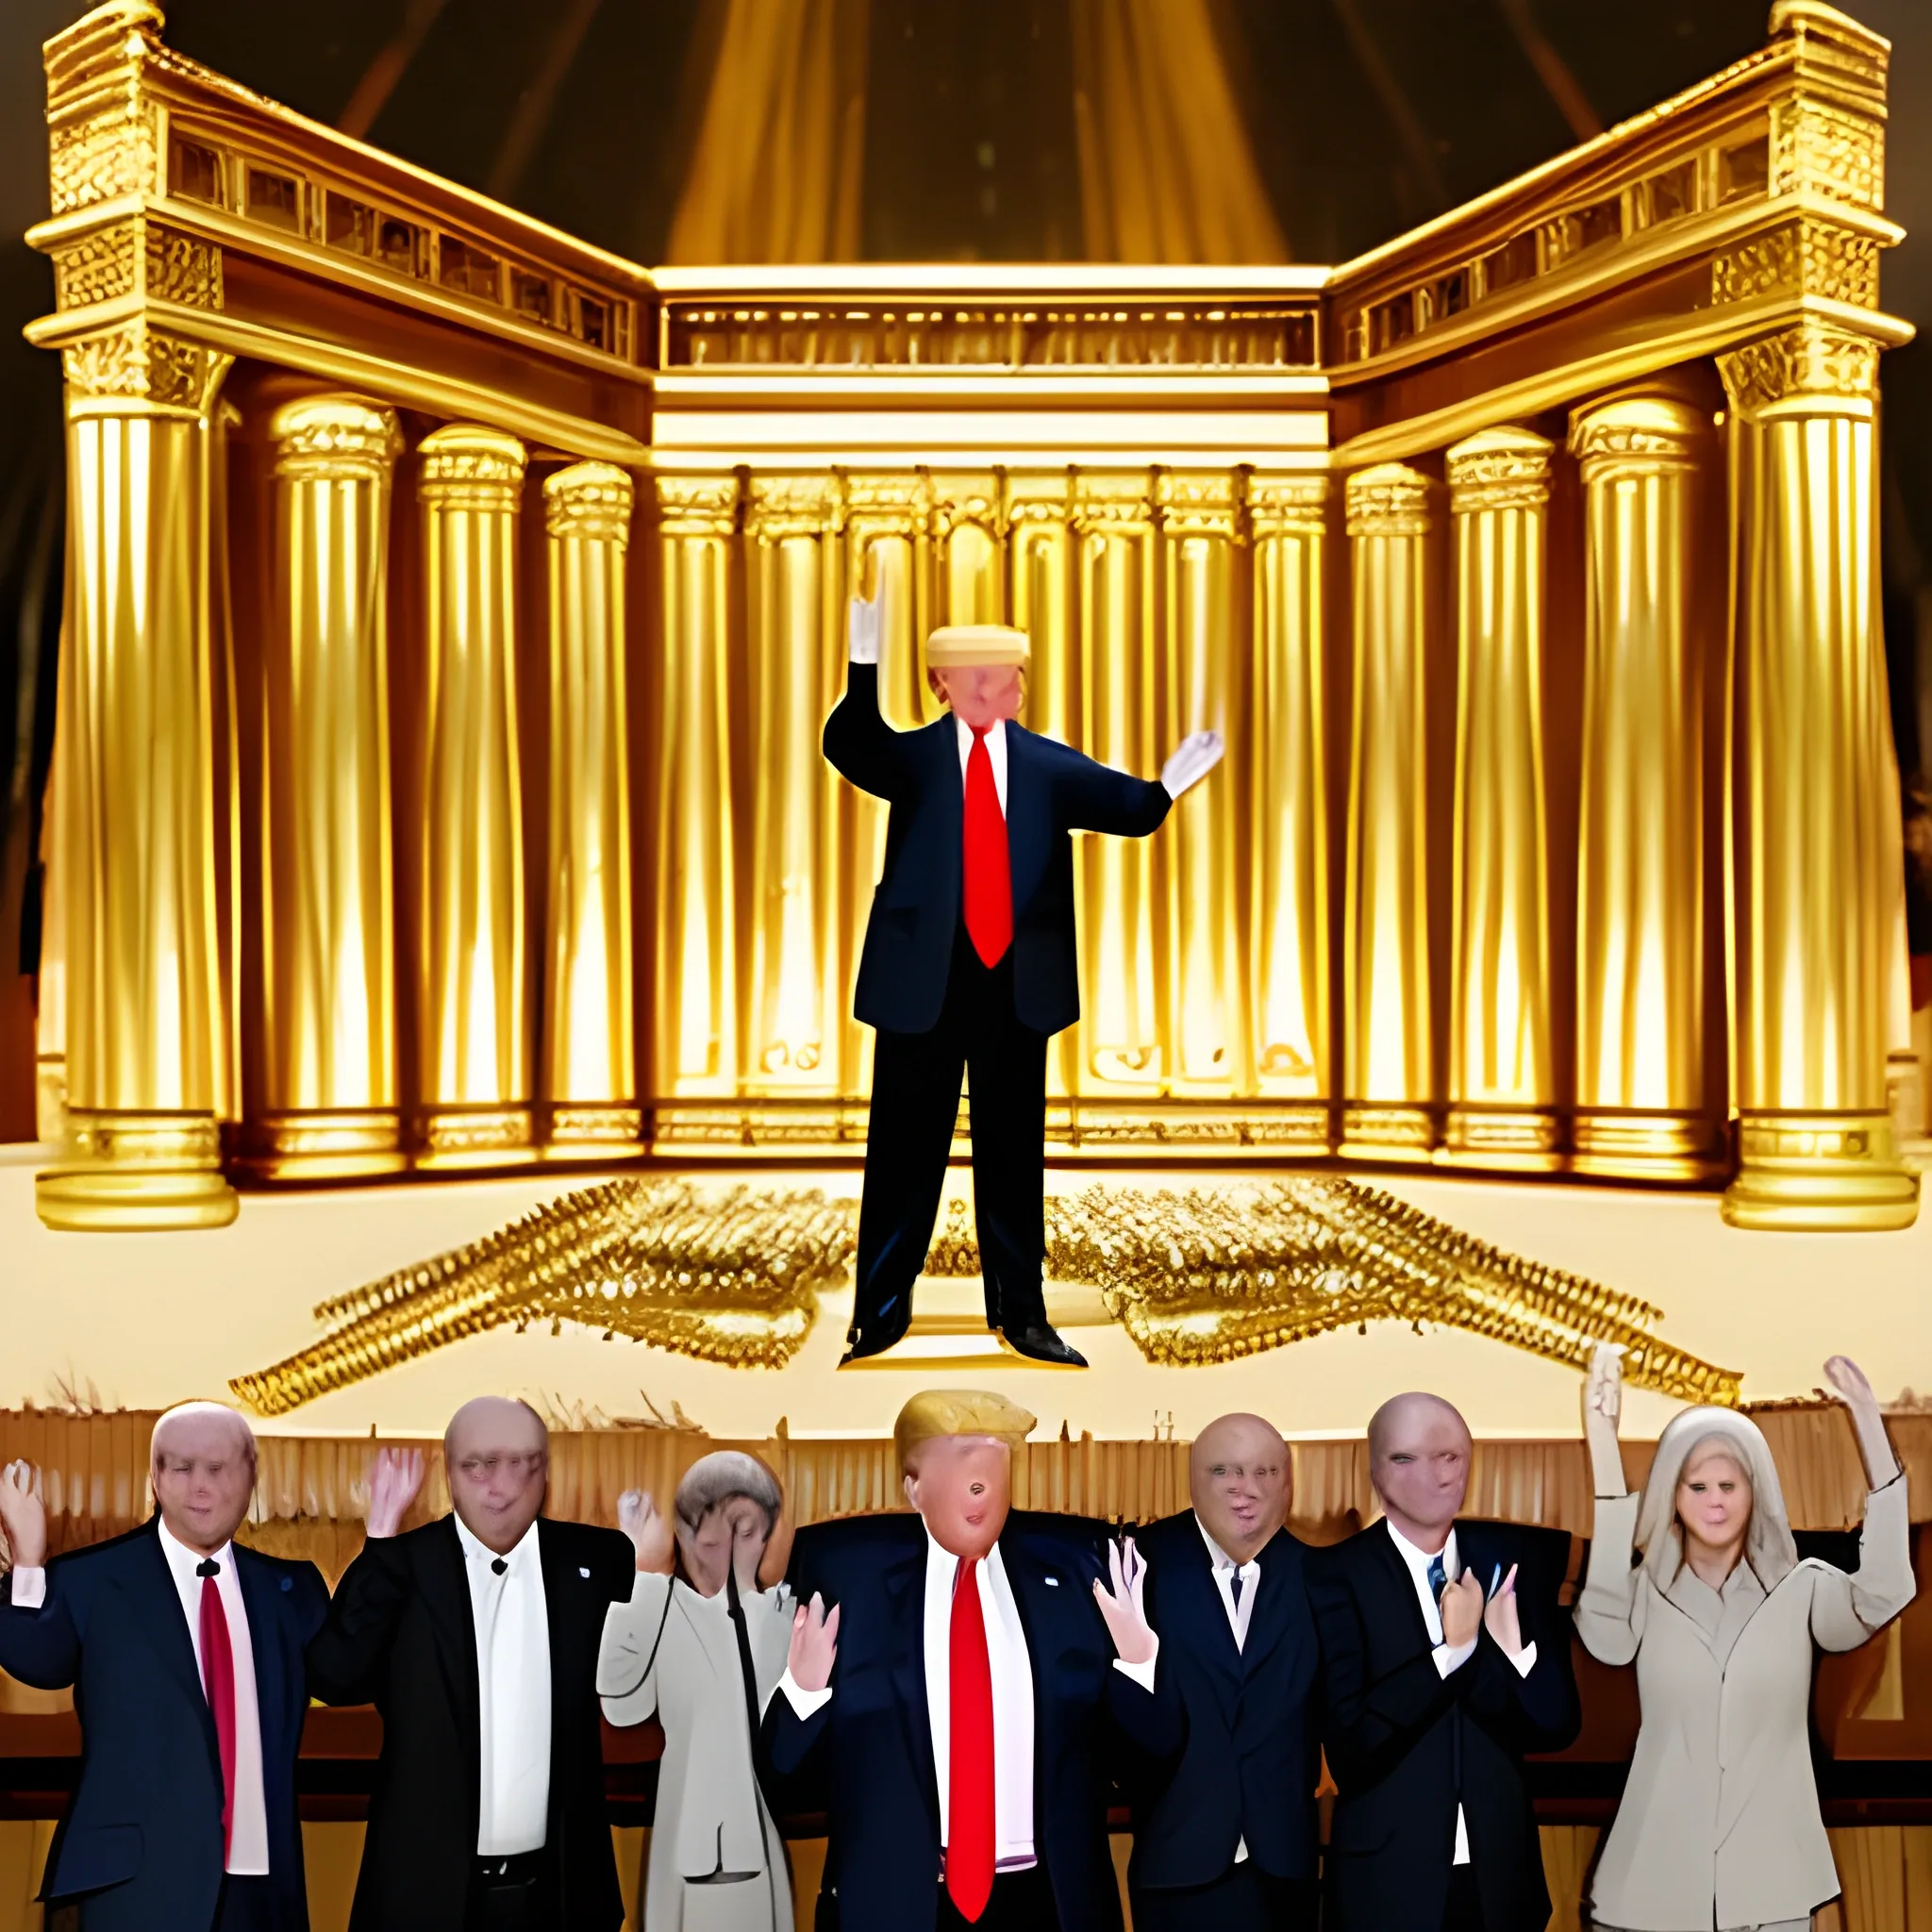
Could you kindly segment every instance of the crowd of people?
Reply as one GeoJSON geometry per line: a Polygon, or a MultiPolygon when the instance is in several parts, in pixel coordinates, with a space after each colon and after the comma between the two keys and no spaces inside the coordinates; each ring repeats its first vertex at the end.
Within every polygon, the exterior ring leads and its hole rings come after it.
{"type": "Polygon", "coordinates": [[[238,1543],[255,1487],[255,1439],[239,1413],[209,1402],[172,1409],[153,1432],[154,1516],[129,1534],[50,1558],[37,1472],[16,1462],[0,1476],[0,1517],[12,1558],[0,1615],[0,1667],[33,1687],[73,1687],[84,1736],[79,1783],[48,1855],[43,1896],[93,1932],[305,1932],[308,1922],[295,1772],[308,1702],[375,1705],[384,1729],[351,1922],[354,1932],[616,1932],[625,1916],[606,1805],[600,1719],[664,1729],[641,1932],[786,1932],[796,1921],[781,1817],[825,1819],[816,1932],[1116,1932],[1122,1921],[1108,1810],[1124,1802],[1134,1835],[1126,1882],[1136,1932],[1543,1932],[1551,1907],[1523,1759],[1570,1743],[1580,1724],[1569,1641],[1638,1673],[1643,1719],[1622,1806],[1594,1872],[1590,1906],[1601,1932],[1796,1932],[1839,1889],[1813,1782],[1806,1723],[1813,1651],[1862,1644],[1912,1598],[1906,1484],[1865,1377],[1840,1357],[1826,1367],[1850,1413],[1871,1486],[1857,1572],[1798,1557],[1765,1439],[1739,1413],[1691,1407],[1665,1429],[1641,1493],[1627,1491],[1618,1437],[1619,1355],[1599,1350],[1582,1402],[1597,1501],[1588,1571],[1574,1615],[1562,1607],[1566,1534],[1464,1517],[1471,1432],[1440,1395],[1399,1394],[1375,1412],[1367,1445],[1380,1520],[1334,1546],[1307,1547],[1287,1529],[1292,1462],[1278,1429],[1252,1414],[1219,1418],[1191,1445],[1189,1509],[1125,1534],[1096,1521],[1011,1508],[1012,1459],[1035,1420],[1000,1394],[934,1391],[906,1404],[893,1437],[908,1508],[791,1528],[773,1472],[741,1452],[707,1454],[683,1477],[669,1513],[630,1491],[612,1528],[544,1518],[548,1438],[529,1407],[488,1396],[458,1409],[444,1441],[451,1514],[404,1531],[425,1474],[421,1452],[379,1451],[370,1473],[366,1543],[331,1595],[316,1569],[238,1543]],[[1324,1846],[1316,1806],[1324,1756],[1337,1793],[1324,1846]]]}

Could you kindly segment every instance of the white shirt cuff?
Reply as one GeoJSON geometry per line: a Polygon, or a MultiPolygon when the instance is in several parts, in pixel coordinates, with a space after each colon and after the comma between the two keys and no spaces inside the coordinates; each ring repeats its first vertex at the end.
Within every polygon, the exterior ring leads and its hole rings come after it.
{"type": "Polygon", "coordinates": [[[1537,1657],[1537,1644],[1532,1641],[1517,1654],[1508,1657],[1521,1677],[1526,1678],[1534,1668],[1537,1657]]]}
{"type": "Polygon", "coordinates": [[[17,1567],[11,1573],[10,1602],[14,1607],[21,1609],[38,1609],[43,1606],[46,1594],[45,1571],[41,1567],[17,1567]]]}
{"type": "Polygon", "coordinates": [[[1134,1663],[1118,1657],[1114,1658],[1114,1667],[1149,1692],[1153,1692],[1158,1657],[1158,1647],[1156,1655],[1141,1663],[1134,1663]]]}
{"type": "Polygon", "coordinates": [[[808,1690],[799,1686],[788,1667],[779,1682],[779,1687],[796,1716],[802,1720],[809,1718],[830,1699],[832,1691],[829,1686],[814,1690],[808,1690]]]}
{"type": "Polygon", "coordinates": [[[1477,1643],[1473,1640],[1464,1644],[1452,1647],[1445,1642],[1437,1645],[1432,1652],[1432,1657],[1441,1676],[1444,1679],[1468,1660],[1474,1653],[1477,1643]]]}

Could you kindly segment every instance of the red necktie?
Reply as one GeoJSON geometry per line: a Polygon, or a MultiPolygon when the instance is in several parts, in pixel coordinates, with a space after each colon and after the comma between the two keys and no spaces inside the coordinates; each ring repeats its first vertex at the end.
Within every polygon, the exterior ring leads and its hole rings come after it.
{"type": "Polygon", "coordinates": [[[217,1565],[209,1558],[197,1568],[203,1579],[199,1613],[200,1657],[204,1688],[215,1724],[224,1785],[223,1819],[225,1869],[232,1839],[236,1765],[236,1709],[234,1666],[229,1628],[216,1578],[217,1565]]]}
{"type": "MultiPolygon", "coordinates": [[[[992,1692],[983,1609],[976,1576],[978,1558],[963,1558],[958,1566],[948,1635],[950,1692],[948,1841],[945,1854],[945,1887],[955,1906],[968,1923],[976,1923],[990,1900],[995,1863],[995,1794],[992,1692]]],[[[984,757],[983,746],[975,745],[974,757],[984,757]]]]}
{"type": "Polygon", "coordinates": [[[1005,956],[1012,941],[1012,899],[1006,819],[1000,807],[984,729],[974,728],[965,775],[963,918],[969,937],[983,963],[991,969],[1005,956]]]}

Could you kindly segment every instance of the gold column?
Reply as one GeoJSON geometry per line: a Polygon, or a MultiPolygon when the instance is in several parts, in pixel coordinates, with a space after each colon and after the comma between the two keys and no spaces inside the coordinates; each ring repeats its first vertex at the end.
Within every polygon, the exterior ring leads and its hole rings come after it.
{"type": "Polygon", "coordinates": [[[320,396],[284,406],[269,425],[275,451],[275,541],[273,632],[265,641],[261,941],[263,982],[262,1116],[252,1133],[254,1163],[272,1176],[373,1174],[400,1169],[396,1055],[387,618],[389,484],[399,438],[392,413],[348,396],[320,396]]]}
{"type": "MultiPolygon", "coordinates": [[[[938,612],[934,624],[1005,623],[1007,608],[1004,546],[1006,519],[1000,477],[991,474],[943,475],[934,487],[935,593],[938,612]]],[[[1064,498],[1064,475],[1058,479],[1064,498]]]]}
{"type": "Polygon", "coordinates": [[[532,1140],[530,1024],[525,1011],[522,791],[516,691],[516,525],[525,464],[525,448],[513,436],[480,426],[454,424],[431,433],[421,445],[427,681],[422,986],[418,1015],[424,1165],[438,1167],[489,1165],[529,1158],[532,1140]]]}
{"type": "Polygon", "coordinates": [[[1917,1216],[1917,1179],[1902,1167],[1887,1106],[1886,1071],[1900,827],[1877,608],[1874,442],[1877,345],[1868,338],[1812,320],[1718,360],[1731,406],[1735,583],[1733,656],[1739,689],[1735,839],[1735,1094],[1741,1167],[1723,1204],[1727,1222],[1752,1228],[1903,1228],[1917,1216]]]}
{"type": "Polygon", "coordinates": [[[1586,495],[1587,628],[1578,865],[1576,1104],[1574,1165],[1581,1172],[1651,1179],[1692,1179],[1712,1170],[1723,1136],[1706,1085],[1705,641],[1696,633],[1694,506],[1698,452],[1708,432],[1708,416],[1674,399],[1637,396],[1588,407],[1574,415],[1569,446],[1579,460],[1586,495]]]}
{"type": "MultiPolygon", "coordinates": [[[[61,708],[57,691],[56,750],[49,774],[42,824],[41,944],[36,983],[36,1132],[39,1142],[57,1149],[65,1143],[67,1099],[66,1044],[68,1029],[64,950],[65,938],[60,871],[56,859],[55,833],[60,812],[58,787],[58,746],[66,735],[60,721],[61,708]]],[[[58,669],[63,676],[69,659],[63,625],[58,669]]],[[[70,596],[64,608],[74,608],[70,596]]]]}
{"type": "MultiPolygon", "coordinates": [[[[1225,763],[1191,792],[1166,829],[1168,883],[1162,970],[1170,990],[1170,1091],[1176,1097],[1226,1101],[1252,1089],[1241,970],[1241,930],[1237,874],[1243,841],[1239,787],[1225,763]]],[[[1161,539],[1165,649],[1157,748],[1141,772],[1152,775],[1164,751],[1194,730],[1218,729],[1244,754],[1247,719],[1235,640],[1236,476],[1225,472],[1163,472],[1157,491],[1161,539]]]]}
{"type": "Polygon", "coordinates": [[[1479,431],[1446,453],[1457,557],[1457,730],[1454,834],[1452,987],[1446,1153],[1482,1165],[1554,1166],[1559,1139],[1552,1063],[1542,704],[1546,520],[1552,445],[1521,428],[1479,431]]]}
{"type": "Polygon", "coordinates": [[[625,572],[633,503],[633,484],[624,470],[585,461],[554,473],[543,484],[549,571],[550,722],[547,913],[542,1091],[549,1111],[547,1147],[555,1155],[634,1151],[641,1139],[633,1014],[630,810],[625,572]]]}
{"type": "MultiPolygon", "coordinates": [[[[1077,546],[1076,587],[1081,727],[1073,741],[1089,756],[1115,769],[1145,776],[1158,770],[1156,664],[1159,622],[1156,594],[1156,527],[1147,475],[1082,474],[1075,477],[1071,521],[1077,546]]],[[[1086,1101],[1158,1097],[1173,1068],[1163,1050],[1166,991],[1156,957],[1157,873],[1154,841],[1087,837],[1079,853],[1082,1018],[1076,1094],[1086,1101]]]]}
{"type": "Polygon", "coordinates": [[[654,1105],[656,1143],[737,1138],[736,1116],[723,1112],[685,1118],[681,1103],[736,1098],[740,1078],[738,874],[731,742],[733,706],[744,699],[732,678],[730,580],[740,487],[734,475],[657,475],[661,565],[661,668],[655,704],[651,771],[654,868],[652,1059],[646,1088],[654,1105]]]}
{"type": "Polygon", "coordinates": [[[1354,685],[1345,902],[1341,1154],[1346,1158],[1420,1159],[1429,1158],[1436,1137],[1429,940],[1426,661],[1430,621],[1426,549],[1430,529],[1427,477],[1404,466],[1389,463],[1350,476],[1345,494],[1352,578],[1354,685]]]}
{"type": "Polygon", "coordinates": [[[214,774],[209,608],[209,411],[229,358],[134,321],[77,341],[64,351],[69,463],[69,607],[60,683],[60,773],[54,842],[61,873],[58,953],[66,971],[68,1115],[60,1160],[37,1179],[37,1210],[49,1226],[66,1229],[212,1227],[233,1221],[238,1201],[223,1176],[217,1116],[225,1040],[215,920],[214,774]]]}
{"type": "Polygon", "coordinates": [[[1254,551],[1251,691],[1246,781],[1250,797],[1248,997],[1255,1085],[1264,1098],[1291,1103],[1269,1123],[1282,1141],[1322,1153],[1329,1144],[1332,1087],[1324,677],[1323,663],[1324,581],[1328,479],[1324,475],[1254,476],[1248,484],[1248,507],[1254,551]]]}
{"type": "Polygon", "coordinates": [[[817,1097],[825,1107],[767,1114],[761,1130],[768,1138],[816,1140],[838,1134],[839,1044],[850,1006],[838,976],[838,778],[823,758],[820,742],[824,719],[845,675],[845,625],[836,549],[841,509],[839,483],[831,476],[753,476],[747,515],[748,628],[752,668],[748,724],[758,770],[750,855],[752,869],[746,1092],[758,1098],[817,1097]]]}

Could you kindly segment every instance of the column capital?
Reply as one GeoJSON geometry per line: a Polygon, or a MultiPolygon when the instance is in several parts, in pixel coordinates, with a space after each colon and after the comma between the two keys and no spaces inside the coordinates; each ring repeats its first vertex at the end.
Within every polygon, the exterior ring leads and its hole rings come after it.
{"type": "Polygon", "coordinates": [[[1328,475],[1301,473],[1290,475],[1251,475],[1247,480],[1246,502],[1252,532],[1257,540],[1283,536],[1321,536],[1325,534],[1332,482],[1328,475]]]}
{"type": "Polygon", "coordinates": [[[1698,442],[1709,427],[1707,416],[1683,400],[1658,395],[1623,397],[1581,406],[1572,412],[1568,447],[1581,465],[1586,483],[1622,472],[1647,475],[1692,466],[1698,442]]]}
{"type": "Polygon", "coordinates": [[[635,491],[629,474],[611,464],[585,460],[554,473],[543,483],[546,531],[554,538],[579,538],[613,541],[621,547],[627,546],[635,491]]]}
{"type": "Polygon", "coordinates": [[[210,408],[231,357],[158,329],[139,318],[79,338],[64,346],[62,356],[70,415],[142,413],[158,409],[200,416],[210,408]]]}
{"type": "Polygon", "coordinates": [[[1150,476],[1141,473],[1124,475],[1082,474],[1074,476],[1070,519],[1072,527],[1082,535],[1119,535],[1147,528],[1155,517],[1150,476]]]}
{"type": "Polygon", "coordinates": [[[659,518],[659,534],[665,537],[690,538],[700,537],[729,538],[736,529],[741,485],[736,473],[687,475],[654,474],[652,479],[659,518]]]}
{"type": "Polygon", "coordinates": [[[476,508],[517,510],[526,458],[524,444],[512,435],[480,425],[454,424],[431,432],[418,446],[423,461],[420,495],[426,504],[450,503],[476,508]]]}
{"type": "Polygon", "coordinates": [[[765,541],[831,534],[841,526],[842,495],[841,481],[837,475],[754,475],[749,480],[746,525],[749,534],[765,541]]]}
{"type": "Polygon", "coordinates": [[[318,395],[285,404],[271,419],[270,435],[276,447],[275,475],[292,480],[378,482],[386,476],[403,443],[394,412],[350,395],[318,395]]]}
{"type": "Polygon", "coordinates": [[[1239,478],[1232,471],[1163,471],[1157,479],[1155,498],[1163,531],[1172,536],[1211,536],[1232,539],[1238,536],[1239,478]]]}
{"type": "MultiPolygon", "coordinates": [[[[973,525],[995,539],[1005,534],[1011,518],[1018,515],[1018,507],[1008,507],[1003,500],[999,477],[991,474],[942,476],[934,486],[932,526],[935,537],[943,538],[961,526],[973,525]]],[[[1029,514],[1063,516],[1065,512],[1064,484],[1060,495],[1042,509],[1037,504],[1029,514]]]]}
{"type": "Polygon", "coordinates": [[[1419,472],[1403,464],[1390,463],[1371,467],[1349,476],[1345,488],[1346,526],[1349,537],[1424,536],[1430,531],[1429,479],[1419,472]]]}
{"type": "Polygon", "coordinates": [[[1869,408],[1875,395],[1879,344],[1872,337],[1809,318],[1796,326],[1716,358],[1731,408],[1746,415],[1783,403],[1857,403],[1869,408]]]}
{"type": "Polygon", "coordinates": [[[1486,510],[1540,508],[1548,501],[1553,445],[1546,439],[1518,427],[1505,426],[1481,430],[1451,447],[1445,455],[1453,515],[1467,515],[1486,510]]]}
{"type": "Polygon", "coordinates": [[[848,523],[861,538],[915,538],[927,532],[933,520],[934,493],[930,477],[917,472],[850,475],[845,479],[845,510],[848,523]]]}

